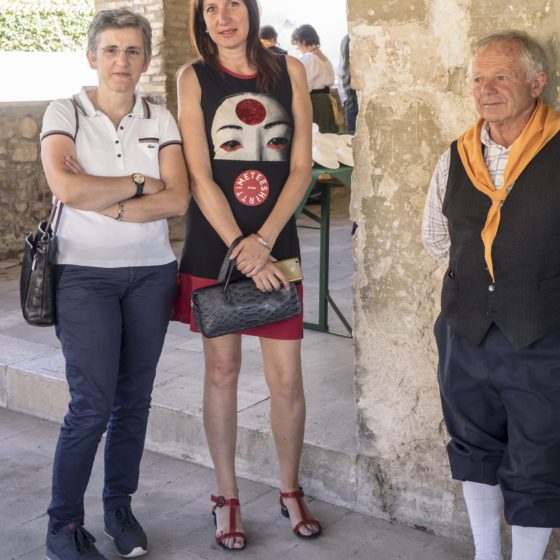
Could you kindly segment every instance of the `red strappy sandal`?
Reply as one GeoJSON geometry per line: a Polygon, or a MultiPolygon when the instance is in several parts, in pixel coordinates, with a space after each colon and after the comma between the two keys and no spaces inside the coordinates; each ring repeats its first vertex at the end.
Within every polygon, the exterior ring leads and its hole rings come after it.
{"type": "Polygon", "coordinates": [[[212,514],[215,526],[217,527],[216,508],[221,508],[225,506],[229,506],[229,531],[216,536],[216,543],[222,548],[229,551],[239,551],[244,549],[246,545],[246,537],[244,532],[237,530],[236,523],[236,511],[240,506],[239,500],[236,498],[227,499],[223,496],[219,496],[211,495],[211,501],[216,504],[212,509],[212,514]],[[227,539],[236,537],[243,539],[243,546],[239,547],[229,547],[223,542],[227,539]]]}
{"type": "Polygon", "coordinates": [[[303,503],[304,492],[300,486],[299,490],[287,492],[280,492],[280,499],[281,512],[284,517],[291,518],[288,509],[284,503],[284,498],[295,498],[302,518],[303,519],[292,528],[295,535],[301,538],[307,539],[319,537],[322,531],[321,525],[319,521],[308,517],[305,511],[303,503]],[[309,535],[300,533],[300,528],[305,525],[309,525],[317,530],[309,535]]]}

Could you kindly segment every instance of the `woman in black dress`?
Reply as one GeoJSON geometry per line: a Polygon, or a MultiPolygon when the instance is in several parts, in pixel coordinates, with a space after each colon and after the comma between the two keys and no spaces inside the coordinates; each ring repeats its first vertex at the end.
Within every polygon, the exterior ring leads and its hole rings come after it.
{"type": "MultiPolygon", "coordinates": [[[[276,260],[300,256],[294,214],[309,184],[311,175],[311,107],[304,68],[295,58],[276,55],[264,48],[259,39],[259,16],[256,0],[192,0],[191,9],[192,34],[201,59],[182,70],[178,80],[179,122],[184,140],[184,149],[192,183],[193,199],[187,221],[186,239],[180,266],[180,286],[175,318],[191,324],[190,294],[192,290],[214,283],[228,246],[239,236],[245,236],[234,251],[239,272],[253,279],[259,290],[268,291],[287,287],[287,278],[272,264],[276,260]]],[[[266,380],[271,394],[271,420],[279,461],[282,513],[290,517],[292,528],[297,535],[306,538],[318,536],[322,530],[319,522],[311,518],[299,486],[298,472],[304,433],[305,411],[300,352],[304,320],[301,316],[248,331],[203,340],[205,359],[204,424],[217,479],[217,494],[213,496],[217,543],[225,549],[245,548],[245,536],[241,523],[235,469],[237,418],[237,385],[241,362],[241,334],[259,336],[266,380]]]]}

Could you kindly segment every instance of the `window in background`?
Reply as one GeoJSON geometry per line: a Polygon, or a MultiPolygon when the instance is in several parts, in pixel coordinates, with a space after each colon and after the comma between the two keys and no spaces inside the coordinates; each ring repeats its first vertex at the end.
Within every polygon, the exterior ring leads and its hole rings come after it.
{"type": "Polygon", "coordinates": [[[87,28],[94,12],[93,0],[0,0],[0,74],[3,78],[0,90],[0,101],[18,101],[47,100],[69,96],[77,92],[82,85],[96,83],[95,73],[90,69],[85,56],[87,28]]]}

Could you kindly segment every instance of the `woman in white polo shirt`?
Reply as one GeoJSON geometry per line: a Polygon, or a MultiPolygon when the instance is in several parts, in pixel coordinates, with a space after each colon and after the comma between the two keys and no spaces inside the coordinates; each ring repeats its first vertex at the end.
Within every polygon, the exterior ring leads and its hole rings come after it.
{"type": "Polygon", "coordinates": [[[52,192],[64,205],[58,231],[57,282],[57,333],[64,354],[71,399],[60,433],[53,468],[53,485],[47,541],[47,557],[51,560],[105,559],[95,548],[93,537],[83,528],[84,516],[83,498],[100,438],[106,429],[104,502],[105,530],[122,556],[138,556],[147,552],[146,534],[131,512],[130,503],[137,486],[153,382],[175,295],[177,263],[169,243],[166,218],[184,214],[188,204],[188,187],[179,131],[169,111],[146,101],[134,91],[141,75],[147,70],[151,54],[151,29],[148,20],[125,9],[100,11],[94,18],[88,33],[88,61],[98,74],[98,87],[84,89],[72,99],[53,101],[45,114],[41,138],[43,167],[52,192]]]}

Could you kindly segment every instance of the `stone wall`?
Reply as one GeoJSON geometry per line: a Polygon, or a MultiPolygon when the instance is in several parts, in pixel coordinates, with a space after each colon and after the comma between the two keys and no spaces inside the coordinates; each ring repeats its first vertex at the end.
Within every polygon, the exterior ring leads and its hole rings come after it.
{"type": "MultiPolygon", "coordinates": [[[[356,270],[354,285],[357,402],[359,413],[359,445],[361,453],[358,486],[364,490],[362,506],[374,514],[463,539],[469,534],[460,484],[450,481],[445,446],[447,437],[442,420],[435,373],[436,357],[431,327],[439,308],[439,296],[443,270],[423,250],[420,238],[421,216],[427,188],[435,163],[448,144],[476,119],[466,74],[470,46],[479,36],[501,28],[521,28],[535,35],[551,48],[552,58],[556,58],[560,10],[558,3],[545,0],[513,0],[506,2],[475,0],[348,0],[353,81],[361,100],[357,137],[354,144],[356,166],[352,186],[351,217],[359,224],[354,247],[356,270]]],[[[548,100],[558,100],[558,76],[554,74],[547,92],[548,100]]]]}
{"type": "Polygon", "coordinates": [[[16,257],[22,250],[24,237],[50,209],[50,195],[46,188],[46,182],[40,165],[39,144],[39,135],[43,114],[47,105],[46,101],[35,103],[0,103],[0,258],[16,257]]]}

